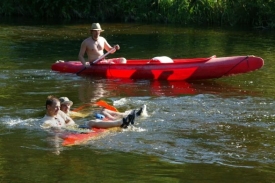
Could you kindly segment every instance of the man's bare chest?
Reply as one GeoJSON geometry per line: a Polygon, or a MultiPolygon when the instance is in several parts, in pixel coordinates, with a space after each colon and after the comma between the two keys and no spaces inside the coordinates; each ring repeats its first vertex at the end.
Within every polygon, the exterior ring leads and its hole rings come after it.
{"type": "Polygon", "coordinates": [[[89,43],[87,45],[87,49],[92,51],[93,50],[101,50],[105,47],[103,45],[105,44],[98,41],[89,41],[89,43]]]}

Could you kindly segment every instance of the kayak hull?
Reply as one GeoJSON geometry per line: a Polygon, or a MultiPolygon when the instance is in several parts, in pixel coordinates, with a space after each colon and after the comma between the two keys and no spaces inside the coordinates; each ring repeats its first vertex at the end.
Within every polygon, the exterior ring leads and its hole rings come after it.
{"type": "Polygon", "coordinates": [[[91,132],[80,134],[82,133],[70,133],[64,136],[63,139],[62,145],[65,146],[70,146],[83,144],[92,139],[98,138],[105,134],[105,133],[109,131],[107,129],[93,128],[91,132]]]}
{"type": "Polygon", "coordinates": [[[173,63],[169,63],[153,62],[149,59],[127,60],[126,63],[106,63],[94,64],[89,68],[84,69],[83,65],[78,61],[71,61],[55,63],[51,66],[51,70],[65,73],[73,73],[75,74],[81,71],[79,74],[83,75],[87,75],[96,77],[111,78],[134,79],[164,80],[191,80],[212,79],[217,78],[250,72],[259,69],[264,66],[264,61],[262,58],[254,56],[241,56],[221,57],[211,56],[213,57],[205,58],[179,59],[173,59],[173,63]]]}

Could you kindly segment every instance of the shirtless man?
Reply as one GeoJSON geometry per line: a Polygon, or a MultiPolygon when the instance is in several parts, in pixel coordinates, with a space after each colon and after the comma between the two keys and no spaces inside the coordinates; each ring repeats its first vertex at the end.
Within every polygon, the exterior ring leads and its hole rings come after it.
{"type": "MultiPolygon", "coordinates": [[[[44,128],[62,129],[68,126],[74,126],[76,125],[74,121],[67,115],[62,111],[60,109],[60,100],[53,96],[48,96],[47,100],[46,101],[46,115],[42,119],[42,123],[41,127],[44,128]]],[[[87,127],[90,128],[94,127],[103,128],[119,127],[126,128],[130,123],[134,125],[135,115],[135,111],[132,111],[134,112],[130,114],[125,118],[107,122],[101,121],[92,120],[87,122],[87,127]]]]}
{"type": "Polygon", "coordinates": [[[42,127],[45,128],[50,128],[59,129],[64,128],[67,126],[74,126],[75,124],[75,122],[67,115],[62,111],[60,109],[60,103],[58,99],[52,96],[49,96],[46,101],[46,113],[44,117],[43,119],[42,117],[42,127]]]}
{"type": "MultiPolygon", "coordinates": [[[[78,57],[81,62],[85,67],[89,67],[90,66],[90,62],[92,62],[99,58],[100,56],[104,55],[104,49],[108,52],[114,47],[111,47],[104,37],[100,36],[100,33],[104,31],[103,29],[102,31],[100,24],[98,23],[93,23],[90,31],[92,36],[87,38],[82,42],[78,57]],[[86,62],[84,57],[85,53],[87,54],[89,62],[86,62]]],[[[114,46],[115,50],[110,53],[114,53],[115,51],[120,49],[119,45],[116,45],[114,46]]]]}

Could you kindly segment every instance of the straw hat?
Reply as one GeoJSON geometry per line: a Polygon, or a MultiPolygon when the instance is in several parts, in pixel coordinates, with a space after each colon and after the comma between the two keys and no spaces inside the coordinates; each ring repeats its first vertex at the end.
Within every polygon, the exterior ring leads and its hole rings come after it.
{"type": "Polygon", "coordinates": [[[105,30],[102,30],[100,24],[98,23],[93,23],[91,27],[91,30],[100,30],[98,31],[102,32],[105,30]]]}
{"type": "Polygon", "coordinates": [[[67,97],[60,97],[59,100],[61,105],[64,104],[69,104],[71,107],[73,104],[72,100],[71,102],[67,97]]]}

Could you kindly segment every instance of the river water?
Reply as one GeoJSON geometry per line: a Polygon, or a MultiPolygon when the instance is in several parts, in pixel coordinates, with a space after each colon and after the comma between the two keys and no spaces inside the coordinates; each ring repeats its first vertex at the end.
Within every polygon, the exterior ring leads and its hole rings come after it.
{"type": "MultiPolygon", "coordinates": [[[[220,56],[253,55],[261,57],[266,61],[264,67],[254,72],[220,79],[191,82],[179,81],[169,81],[127,80],[80,77],[73,74],[63,74],[51,71],[51,65],[57,60],[76,60],[82,40],[89,36],[90,23],[55,23],[24,21],[1,21],[0,29],[0,110],[0,182],[199,182],[274,182],[275,142],[275,104],[274,100],[275,78],[274,54],[275,48],[275,32],[267,30],[220,28],[183,27],[168,25],[102,23],[101,27],[105,30],[102,34],[111,45],[119,44],[122,49],[107,57],[144,58],[151,58],[157,56],[168,56],[174,58],[208,57],[214,55],[220,56]],[[73,107],[78,107],[90,102],[103,99],[121,111],[140,107],[145,104],[149,116],[137,119],[135,127],[120,131],[111,131],[103,137],[80,145],[69,147],[56,147],[48,133],[40,129],[39,121],[45,114],[45,100],[48,95],[66,96],[75,102],[73,107]]],[[[75,120],[81,124],[92,117],[75,120]]]]}

